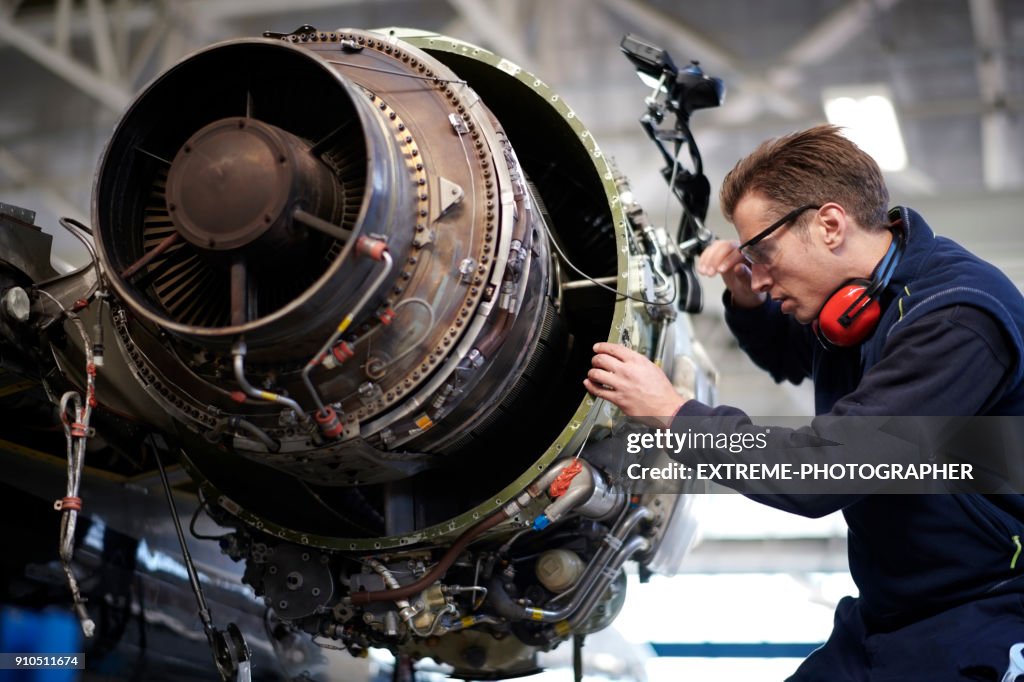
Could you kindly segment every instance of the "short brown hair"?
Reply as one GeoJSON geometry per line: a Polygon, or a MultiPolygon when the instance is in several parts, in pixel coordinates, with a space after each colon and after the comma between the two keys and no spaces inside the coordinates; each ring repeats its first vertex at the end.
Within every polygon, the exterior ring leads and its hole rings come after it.
{"type": "Polygon", "coordinates": [[[809,129],[766,141],[747,157],[739,161],[724,179],[720,193],[721,208],[724,215],[731,223],[736,205],[747,193],[758,192],[778,206],[779,215],[803,204],[822,204],[832,201],[842,205],[863,228],[870,230],[882,229],[886,225],[889,194],[877,163],[832,125],[820,125],[809,129]]]}

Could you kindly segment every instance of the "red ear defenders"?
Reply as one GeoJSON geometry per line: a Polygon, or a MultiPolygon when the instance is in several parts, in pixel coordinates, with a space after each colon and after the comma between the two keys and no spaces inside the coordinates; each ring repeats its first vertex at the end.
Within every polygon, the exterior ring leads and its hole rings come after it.
{"type": "Polygon", "coordinates": [[[819,340],[826,349],[855,346],[871,335],[878,323],[881,313],[881,307],[877,299],[888,284],[899,263],[905,244],[905,236],[902,221],[898,220],[891,225],[893,239],[885,254],[876,266],[870,279],[856,279],[847,281],[831,294],[820,311],[813,328],[819,340]]]}

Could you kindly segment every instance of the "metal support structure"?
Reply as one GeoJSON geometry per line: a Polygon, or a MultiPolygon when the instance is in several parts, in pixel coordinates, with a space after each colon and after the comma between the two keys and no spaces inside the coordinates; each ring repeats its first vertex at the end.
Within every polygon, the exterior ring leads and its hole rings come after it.
{"type": "Polygon", "coordinates": [[[95,70],[82,64],[20,28],[8,18],[0,18],[0,40],[19,50],[74,86],[95,99],[101,104],[118,114],[126,108],[131,98],[128,89],[122,84],[107,79],[95,70]]]}
{"type": "Polygon", "coordinates": [[[990,190],[1000,190],[1024,187],[1024,164],[1019,157],[1020,124],[1009,113],[1007,103],[1009,84],[1008,66],[1005,54],[1007,48],[1006,21],[996,0],[970,0],[969,4],[974,33],[979,53],[976,69],[982,99],[987,107],[981,118],[981,130],[983,161],[983,175],[986,188],[990,190]]]}
{"type": "Polygon", "coordinates": [[[105,5],[102,0],[86,0],[89,20],[92,46],[95,60],[100,76],[104,79],[111,82],[118,82],[118,67],[111,35],[110,26],[105,5]]]}
{"type": "Polygon", "coordinates": [[[861,0],[850,0],[826,18],[808,30],[802,32],[802,38],[783,53],[780,66],[769,73],[768,79],[774,84],[790,88],[802,81],[801,70],[805,67],[821,63],[833,57],[868,28],[878,13],[890,10],[901,0],[875,0],[868,2],[861,0]]]}
{"type": "MultiPolygon", "coordinates": [[[[127,83],[137,83],[140,79],[146,68],[168,34],[168,28],[166,24],[164,15],[160,13],[149,27],[139,42],[133,54],[129,56],[126,54],[127,59],[124,71],[127,83]]],[[[126,33],[130,32],[130,26],[123,20],[126,14],[121,14],[122,19],[118,28],[126,33]]]]}
{"type": "MultiPolygon", "coordinates": [[[[724,79],[729,83],[730,91],[729,107],[723,109],[717,117],[740,123],[751,121],[763,114],[765,107],[764,93],[772,92],[772,87],[762,77],[753,75],[746,69],[737,56],[711,41],[695,29],[680,21],[675,17],[640,0],[600,0],[600,4],[609,12],[636,27],[641,34],[666,48],[680,60],[699,59],[704,70],[724,79]]],[[[783,109],[787,118],[806,115],[806,108],[796,99],[781,93],[772,93],[771,98],[774,103],[772,109],[783,109]]]]}
{"type": "Polygon", "coordinates": [[[57,0],[54,12],[54,47],[57,52],[64,55],[69,55],[70,51],[70,45],[72,21],[73,0],[57,0]]]}
{"type": "MultiPolygon", "coordinates": [[[[181,5],[184,13],[195,15],[199,21],[223,21],[243,17],[249,17],[326,9],[339,9],[339,17],[344,17],[343,7],[365,5],[365,0],[290,0],[286,3],[279,0],[175,0],[175,5],[181,5]]],[[[386,5],[389,0],[375,0],[374,5],[386,5]]]]}

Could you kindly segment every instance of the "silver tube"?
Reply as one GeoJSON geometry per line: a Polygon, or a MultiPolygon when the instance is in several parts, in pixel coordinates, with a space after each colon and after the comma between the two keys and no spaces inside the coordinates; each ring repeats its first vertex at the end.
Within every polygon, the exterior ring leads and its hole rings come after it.
{"type": "Polygon", "coordinates": [[[308,422],[308,416],[298,403],[293,399],[267,391],[260,390],[250,384],[246,378],[244,364],[247,348],[244,341],[240,340],[234,344],[232,349],[234,374],[236,381],[244,392],[251,397],[264,401],[273,402],[287,406],[294,410],[304,422],[308,422]]]}
{"type": "Polygon", "coordinates": [[[626,560],[638,552],[647,550],[650,546],[649,540],[641,536],[634,536],[618,550],[606,568],[599,575],[592,588],[586,592],[579,609],[569,618],[570,627],[574,629],[589,618],[597,602],[601,597],[611,582],[618,574],[626,560]]]}
{"type": "MultiPolygon", "coordinates": [[[[379,561],[370,557],[365,562],[378,573],[382,578],[387,588],[393,590],[398,589],[402,586],[393,575],[390,570],[379,561]]],[[[411,606],[408,600],[403,599],[394,601],[396,605],[399,609],[399,613],[403,621],[412,627],[410,620],[416,615],[416,611],[411,606]]]]}
{"type": "Polygon", "coordinates": [[[393,263],[392,256],[385,250],[381,255],[384,266],[372,283],[363,293],[350,312],[342,319],[337,328],[312,358],[305,365],[301,373],[302,379],[319,410],[323,410],[324,406],[318,392],[310,379],[310,374],[313,368],[320,363],[337,339],[343,334],[371,297],[376,294],[391,270],[393,263]]]}
{"type": "Polygon", "coordinates": [[[623,546],[623,540],[641,520],[651,517],[651,511],[645,507],[638,507],[627,515],[616,529],[605,537],[604,543],[587,567],[574,589],[573,600],[564,606],[555,610],[528,607],[523,609],[524,618],[536,621],[552,623],[561,621],[573,615],[584,602],[594,586],[600,579],[607,566],[620,555],[624,547],[628,548],[638,539],[648,542],[643,538],[633,538],[623,546]]]}
{"type": "Polygon", "coordinates": [[[251,435],[264,444],[270,453],[278,452],[280,448],[280,442],[271,437],[269,434],[252,423],[239,417],[233,417],[229,419],[230,425],[251,435]]]}

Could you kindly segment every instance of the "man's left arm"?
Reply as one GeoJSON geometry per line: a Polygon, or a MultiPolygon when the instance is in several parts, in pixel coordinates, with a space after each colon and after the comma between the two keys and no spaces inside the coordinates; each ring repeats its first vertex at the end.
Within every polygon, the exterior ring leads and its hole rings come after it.
{"type": "MultiPolygon", "coordinates": [[[[912,444],[887,435],[873,423],[894,416],[950,416],[983,414],[1003,396],[1013,363],[1019,361],[997,322],[986,313],[970,306],[954,306],[932,312],[893,333],[879,362],[866,373],[857,388],[838,402],[831,413],[817,417],[808,428],[796,429],[771,426],[771,452],[798,467],[804,463],[851,462],[865,452],[900,461],[913,459],[918,451],[912,444]]],[[[670,426],[677,432],[757,433],[763,431],[742,411],[726,405],[712,406],[679,397],[657,367],[644,357],[616,346],[604,361],[593,363],[609,368],[588,376],[604,384],[595,395],[609,399],[627,414],[658,428],[670,426]],[[670,408],[676,406],[673,418],[670,408]]],[[[799,515],[818,516],[841,509],[863,495],[819,494],[750,495],[758,501],[799,515]]],[[[698,453],[702,460],[717,463],[749,462],[749,453],[741,456],[727,450],[698,453]]]]}

